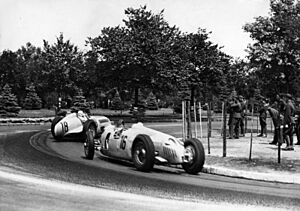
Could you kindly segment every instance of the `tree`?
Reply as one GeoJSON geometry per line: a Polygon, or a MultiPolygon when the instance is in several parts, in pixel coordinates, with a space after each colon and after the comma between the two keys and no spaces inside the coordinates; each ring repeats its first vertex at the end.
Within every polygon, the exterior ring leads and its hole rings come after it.
{"type": "Polygon", "coordinates": [[[3,51],[0,57],[0,86],[3,87],[7,84],[13,84],[13,92],[15,93],[19,93],[19,91],[23,89],[23,91],[25,87],[22,87],[24,77],[21,70],[18,68],[17,55],[16,53],[9,50],[4,50],[6,51],[3,51]]]}
{"type": "Polygon", "coordinates": [[[254,40],[254,43],[248,47],[250,62],[252,66],[252,69],[261,81],[260,84],[263,95],[271,97],[275,96],[278,92],[288,92],[292,94],[300,94],[300,48],[300,2],[296,0],[270,0],[270,12],[269,17],[257,17],[253,23],[249,23],[244,26],[244,30],[250,33],[250,37],[254,40]]]}
{"type": "Polygon", "coordinates": [[[17,116],[21,108],[18,105],[16,96],[12,93],[12,90],[8,84],[6,84],[3,88],[0,99],[0,112],[1,116],[12,117],[17,116]]]}
{"type": "Polygon", "coordinates": [[[178,85],[177,88],[180,89],[183,84],[187,85],[191,93],[191,101],[195,98],[197,90],[199,99],[202,95],[207,100],[210,96],[219,94],[222,86],[219,84],[224,74],[230,68],[230,57],[221,52],[220,48],[209,40],[209,33],[204,29],[199,29],[197,33],[182,34],[176,38],[176,42],[172,46],[171,50],[172,54],[172,58],[170,59],[168,69],[161,72],[161,77],[169,80],[178,85]]]}
{"type": "Polygon", "coordinates": [[[89,38],[88,43],[92,46],[92,51],[96,52],[101,60],[109,64],[111,68],[111,82],[121,90],[125,87],[132,87],[135,91],[135,100],[134,104],[138,104],[138,92],[140,87],[151,88],[160,78],[158,73],[164,70],[170,59],[170,46],[172,45],[174,37],[179,33],[178,29],[175,27],[170,27],[163,17],[163,11],[157,14],[155,14],[147,10],[146,5],[137,9],[129,8],[124,11],[127,16],[127,20],[124,19],[125,27],[109,27],[103,28],[100,35],[95,38],[89,38]]]}
{"type": "Polygon", "coordinates": [[[146,100],[147,106],[148,109],[151,110],[158,110],[158,105],[155,95],[154,96],[153,92],[150,92],[146,100]]]}
{"type": "Polygon", "coordinates": [[[26,89],[27,93],[26,97],[23,104],[23,106],[24,108],[30,110],[41,109],[42,105],[42,103],[41,99],[37,94],[34,85],[31,85],[26,89]]]}
{"type": "Polygon", "coordinates": [[[49,92],[56,91],[60,97],[65,98],[69,95],[69,96],[73,96],[76,92],[76,88],[81,82],[84,78],[85,74],[83,66],[83,58],[82,54],[75,45],[71,44],[70,40],[64,41],[63,33],[57,39],[55,44],[51,45],[46,41],[44,39],[43,60],[43,67],[42,71],[41,80],[44,84],[42,85],[48,89],[44,92],[49,92]]]}
{"type": "Polygon", "coordinates": [[[83,94],[82,90],[79,88],[78,90],[77,88],[77,93],[73,98],[73,107],[72,105],[71,110],[76,110],[74,111],[81,110],[85,112],[90,113],[90,106],[88,102],[86,100],[84,95],[83,94]]]}
{"type": "Polygon", "coordinates": [[[112,97],[111,104],[111,109],[116,110],[123,110],[124,108],[123,103],[120,96],[119,92],[116,90],[116,91],[113,98],[112,97]]]}
{"type": "Polygon", "coordinates": [[[33,85],[35,89],[39,95],[43,94],[44,92],[43,87],[44,89],[43,79],[41,78],[42,70],[42,52],[41,48],[33,46],[32,44],[28,42],[25,46],[21,46],[16,52],[17,58],[17,70],[19,70],[19,74],[16,76],[18,79],[18,90],[15,91],[21,103],[22,102],[26,96],[27,92],[27,88],[33,85]]]}

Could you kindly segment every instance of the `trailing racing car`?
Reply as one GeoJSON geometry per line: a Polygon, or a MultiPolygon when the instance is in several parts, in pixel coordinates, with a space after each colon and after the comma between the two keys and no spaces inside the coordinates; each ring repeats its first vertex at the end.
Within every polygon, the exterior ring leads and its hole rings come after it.
{"type": "Polygon", "coordinates": [[[111,123],[110,121],[107,117],[103,116],[90,116],[86,113],[80,110],[78,111],[67,114],[63,114],[55,117],[52,122],[51,125],[51,131],[52,135],[56,140],[71,139],[82,140],[82,141],[86,139],[86,131],[90,131],[92,130],[96,132],[94,133],[100,133],[101,129],[101,128],[112,124],[111,123]],[[93,124],[90,123],[92,122],[93,124]]]}
{"type": "MultiPolygon", "coordinates": [[[[181,164],[185,171],[190,174],[196,174],[202,170],[205,160],[205,155],[204,148],[200,140],[193,138],[183,141],[167,134],[146,127],[141,123],[133,124],[129,129],[125,128],[124,123],[119,121],[117,125],[113,125],[111,124],[101,128],[100,133],[95,133],[95,130],[86,130],[86,138],[84,142],[84,152],[87,159],[93,159],[95,150],[99,150],[102,155],[114,158],[125,160],[132,161],[137,170],[148,172],[153,168],[154,164],[164,165],[181,164]]],[[[87,124],[94,124],[93,121],[87,124]]]]}

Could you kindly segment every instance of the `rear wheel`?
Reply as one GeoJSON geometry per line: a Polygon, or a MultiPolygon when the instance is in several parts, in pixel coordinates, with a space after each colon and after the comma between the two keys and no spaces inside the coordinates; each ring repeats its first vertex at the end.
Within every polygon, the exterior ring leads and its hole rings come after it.
{"type": "Polygon", "coordinates": [[[149,136],[143,135],[139,135],[134,143],[132,152],[132,156],[133,162],[137,170],[147,172],[151,171],[153,168],[155,157],[155,152],[154,145],[152,141],[149,136]]]}
{"type": "Polygon", "coordinates": [[[55,133],[55,130],[54,130],[57,123],[62,119],[64,118],[61,116],[57,116],[52,120],[51,127],[51,131],[53,138],[57,140],[61,140],[63,138],[59,136],[58,137],[55,133]]]}
{"type": "Polygon", "coordinates": [[[195,174],[199,173],[202,169],[205,161],[205,153],[204,148],[200,140],[193,138],[191,139],[189,139],[184,142],[185,152],[185,161],[182,165],[183,169],[188,173],[191,174],[195,174]]]}

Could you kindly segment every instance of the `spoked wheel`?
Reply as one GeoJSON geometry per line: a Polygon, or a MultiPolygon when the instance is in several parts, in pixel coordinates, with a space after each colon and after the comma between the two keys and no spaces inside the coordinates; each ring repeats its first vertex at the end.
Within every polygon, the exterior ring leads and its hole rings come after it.
{"type": "Polygon", "coordinates": [[[94,156],[95,146],[94,139],[96,134],[96,130],[95,126],[91,123],[88,123],[85,128],[86,128],[85,135],[86,136],[84,142],[84,152],[87,159],[92,160],[94,156]]]}
{"type": "Polygon", "coordinates": [[[202,169],[205,161],[205,155],[204,148],[200,140],[193,138],[185,141],[184,145],[185,149],[185,153],[184,158],[185,160],[182,166],[185,171],[190,174],[195,174],[199,173],[202,169]]]}
{"type": "Polygon", "coordinates": [[[154,147],[152,140],[147,136],[143,135],[139,135],[136,139],[136,140],[133,147],[132,156],[133,162],[137,170],[147,172],[151,170],[152,170],[154,163],[155,156],[154,147]]]}

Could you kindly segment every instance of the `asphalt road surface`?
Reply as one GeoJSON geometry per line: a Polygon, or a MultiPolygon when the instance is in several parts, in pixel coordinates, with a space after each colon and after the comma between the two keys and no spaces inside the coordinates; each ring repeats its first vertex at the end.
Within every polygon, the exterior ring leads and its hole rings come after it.
{"type": "MultiPolygon", "coordinates": [[[[12,132],[8,135],[1,135],[0,140],[0,167],[0,209],[25,210],[39,209],[48,210],[80,210],[84,209],[91,210],[127,210],[135,208],[142,210],[193,210],[201,208],[205,210],[209,209],[216,210],[224,209],[233,210],[288,210],[300,210],[300,187],[296,185],[265,182],[225,177],[200,173],[199,175],[188,175],[180,167],[157,167],[150,173],[137,172],[131,163],[104,158],[97,153],[93,161],[84,159],[82,143],[76,142],[56,142],[52,137],[47,126],[31,126],[19,128],[22,132],[14,133],[17,128],[0,128],[6,132],[12,132]],[[23,132],[28,130],[42,130],[39,132],[23,132]]],[[[175,130],[182,127],[177,123],[160,123],[150,127],[158,127],[162,130],[175,130]]]]}

